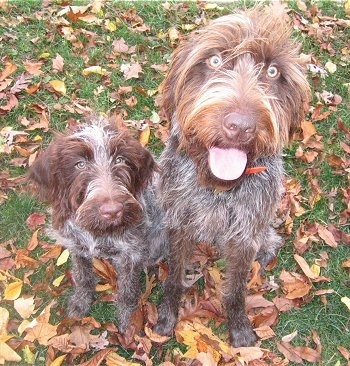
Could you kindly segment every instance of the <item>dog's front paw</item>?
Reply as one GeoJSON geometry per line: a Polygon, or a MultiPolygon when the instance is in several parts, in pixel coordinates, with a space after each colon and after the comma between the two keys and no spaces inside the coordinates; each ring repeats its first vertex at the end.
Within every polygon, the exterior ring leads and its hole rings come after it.
{"type": "Polygon", "coordinates": [[[75,318],[80,318],[86,315],[88,313],[93,297],[89,295],[83,296],[80,294],[74,293],[70,298],[68,303],[67,310],[67,316],[70,317],[75,318]]]}
{"type": "Polygon", "coordinates": [[[244,347],[253,346],[256,342],[258,338],[257,337],[250,325],[251,324],[245,324],[238,328],[233,328],[233,327],[229,329],[230,340],[230,344],[234,347],[244,347]]]}
{"type": "Polygon", "coordinates": [[[153,331],[160,335],[169,336],[171,336],[173,332],[176,322],[177,318],[176,314],[172,311],[171,307],[166,304],[167,303],[162,303],[158,308],[158,320],[156,324],[153,329],[153,331]]]}

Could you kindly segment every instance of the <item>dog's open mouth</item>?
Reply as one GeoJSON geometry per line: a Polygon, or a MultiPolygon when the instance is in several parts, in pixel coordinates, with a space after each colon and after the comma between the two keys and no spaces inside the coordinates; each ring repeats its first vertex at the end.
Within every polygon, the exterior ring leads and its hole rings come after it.
{"type": "Polygon", "coordinates": [[[211,171],[214,176],[220,179],[229,181],[239,179],[245,171],[247,164],[247,155],[244,151],[233,148],[227,148],[227,149],[216,147],[211,147],[209,150],[209,166],[211,171]]]}

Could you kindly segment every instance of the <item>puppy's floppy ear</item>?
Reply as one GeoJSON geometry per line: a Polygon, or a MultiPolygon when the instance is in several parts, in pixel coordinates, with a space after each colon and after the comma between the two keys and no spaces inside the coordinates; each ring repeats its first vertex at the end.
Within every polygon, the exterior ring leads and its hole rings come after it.
{"type": "Polygon", "coordinates": [[[28,174],[28,179],[35,184],[35,193],[42,199],[51,202],[54,195],[54,186],[55,188],[53,173],[52,175],[53,156],[55,156],[55,148],[53,144],[50,144],[46,150],[42,151],[36,159],[33,164],[30,168],[28,174]]]}

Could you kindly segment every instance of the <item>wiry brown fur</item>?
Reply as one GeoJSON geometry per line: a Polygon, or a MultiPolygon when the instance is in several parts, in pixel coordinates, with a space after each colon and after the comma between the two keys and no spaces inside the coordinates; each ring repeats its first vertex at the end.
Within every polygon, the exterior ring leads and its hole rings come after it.
{"type": "Polygon", "coordinates": [[[281,152],[304,116],[304,103],[308,100],[309,88],[304,71],[304,66],[299,56],[299,45],[290,38],[291,28],[287,17],[273,8],[256,7],[247,11],[218,18],[199,32],[191,34],[187,40],[175,50],[170,68],[163,85],[163,105],[171,130],[168,143],[161,157],[160,200],[165,210],[170,239],[169,276],[165,283],[163,300],[158,310],[159,318],[155,330],[162,334],[170,334],[175,324],[180,299],[183,289],[182,281],[184,269],[196,243],[203,241],[218,247],[227,262],[226,279],[223,294],[228,319],[230,342],[235,346],[248,346],[253,344],[256,338],[245,312],[245,290],[247,277],[253,260],[257,258],[264,267],[276,253],[281,241],[271,226],[282,191],[283,170],[281,152]],[[213,174],[209,161],[209,153],[213,148],[243,151],[247,158],[247,167],[265,166],[266,170],[257,174],[244,174],[230,181],[213,174]]]}
{"type": "Polygon", "coordinates": [[[155,195],[152,182],[156,169],[156,165],[152,155],[125,131],[119,130],[103,118],[93,118],[89,123],[83,124],[75,131],[57,136],[45,151],[36,159],[29,172],[29,178],[35,184],[38,195],[52,206],[52,227],[49,233],[69,250],[72,258],[72,273],[75,286],[74,292],[70,298],[67,312],[69,316],[80,317],[86,314],[93,299],[95,283],[92,267],[92,257],[98,257],[110,260],[118,272],[118,309],[119,331],[124,332],[128,324],[131,314],[137,305],[141,292],[140,275],[145,266],[154,264],[163,253],[166,242],[162,222],[163,215],[155,204],[155,195]]]}

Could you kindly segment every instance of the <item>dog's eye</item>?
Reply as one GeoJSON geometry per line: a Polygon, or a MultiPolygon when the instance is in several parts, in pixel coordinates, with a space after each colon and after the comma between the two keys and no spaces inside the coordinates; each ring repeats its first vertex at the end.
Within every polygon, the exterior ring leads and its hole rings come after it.
{"type": "Polygon", "coordinates": [[[126,160],[125,158],[121,156],[117,156],[115,159],[115,164],[123,164],[127,161],[126,160]]]}
{"type": "Polygon", "coordinates": [[[216,68],[220,66],[221,66],[222,62],[222,60],[220,56],[219,55],[216,55],[212,56],[209,60],[209,65],[214,68],[216,68]]]}
{"type": "Polygon", "coordinates": [[[272,79],[273,79],[279,76],[279,71],[277,67],[275,66],[269,66],[267,70],[267,77],[268,77],[272,79]]]}
{"type": "Polygon", "coordinates": [[[82,160],[83,161],[78,161],[75,165],[76,168],[80,170],[84,170],[86,167],[86,161],[82,160]]]}

